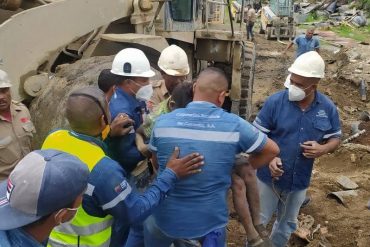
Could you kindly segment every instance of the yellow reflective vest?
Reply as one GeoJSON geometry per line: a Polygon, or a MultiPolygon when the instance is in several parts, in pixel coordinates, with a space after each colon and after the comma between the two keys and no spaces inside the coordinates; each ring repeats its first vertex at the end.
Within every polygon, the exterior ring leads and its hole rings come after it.
{"type": "MultiPolygon", "coordinates": [[[[55,247],[109,247],[111,232],[111,227],[113,220],[111,216],[107,216],[103,218],[94,217],[89,215],[83,210],[82,206],[80,206],[75,216],[71,222],[60,225],[54,228],[49,237],[48,246],[55,247]]],[[[91,171],[100,160],[106,156],[102,148],[98,145],[91,141],[94,138],[80,135],[72,131],[64,130],[58,130],[48,135],[43,144],[42,149],[56,149],[73,155],[77,157],[87,165],[90,171],[91,171]],[[84,138],[91,138],[90,141],[88,139],[84,140],[84,138]]]]}

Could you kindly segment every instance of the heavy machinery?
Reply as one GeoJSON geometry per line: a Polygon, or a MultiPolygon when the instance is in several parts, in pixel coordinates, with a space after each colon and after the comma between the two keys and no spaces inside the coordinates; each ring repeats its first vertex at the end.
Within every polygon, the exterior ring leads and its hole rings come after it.
{"type": "Polygon", "coordinates": [[[261,22],[260,33],[264,33],[266,39],[271,39],[276,38],[279,42],[281,38],[282,39],[287,39],[291,40],[295,35],[295,28],[293,16],[293,0],[270,0],[269,5],[262,7],[261,12],[261,22]]]}
{"type": "Polygon", "coordinates": [[[53,1],[49,0],[51,3],[29,9],[15,15],[0,25],[0,68],[8,72],[17,90],[13,90],[13,98],[20,100],[39,95],[55,71],[58,65],[96,56],[114,55],[120,50],[127,47],[136,47],[142,49],[149,58],[154,69],[160,53],[168,44],[177,44],[187,52],[192,70],[192,76],[196,75],[202,68],[212,65],[224,69],[230,79],[230,100],[228,108],[245,118],[251,115],[251,103],[254,74],[255,48],[253,43],[246,42],[244,34],[245,26],[235,23],[225,16],[225,12],[230,16],[230,0],[103,0],[65,0],[53,1]]]}

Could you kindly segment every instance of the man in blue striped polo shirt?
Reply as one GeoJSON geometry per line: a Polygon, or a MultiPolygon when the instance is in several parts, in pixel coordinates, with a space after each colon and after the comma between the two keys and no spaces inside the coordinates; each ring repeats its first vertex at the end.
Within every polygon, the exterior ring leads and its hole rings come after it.
{"type": "Polygon", "coordinates": [[[201,172],[178,183],[174,189],[170,191],[164,202],[144,224],[145,246],[166,247],[182,238],[200,240],[206,247],[211,241],[211,246],[224,247],[226,242],[225,227],[228,221],[227,199],[227,192],[230,187],[231,175],[235,161],[235,155],[241,152],[250,153],[249,163],[256,168],[268,163],[280,152],[277,145],[254,127],[243,119],[234,114],[228,113],[221,108],[228,90],[228,82],[223,72],[215,68],[208,68],[201,72],[193,88],[194,92],[194,101],[188,104],[186,108],[179,109],[158,118],[151,136],[150,145],[154,158],[159,163],[159,174],[163,171],[166,163],[174,147],[178,146],[182,152],[186,153],[196,151],[203,154],[205,163],[201,172]]]}
{"type": "Polygon", "coordinates": [[[316,51],[311,51],[299,56],[288,70],[291,74],[288,90],[281,91],[268,98],[253,124],[278,144],[281,151],[280,156],[271,161],[268,167],[259,168],[257,173],[261,207],[261,219],[264,225],[268,224],[273,213],[277,210],[277,217],[270,238],[275,247],[285,247],[292,232],[296,231],[299,210],[305,198],[306,192],[310,182],[314,159],[322,155],[333,151],[339,146],[341,134],[340,122],[336,106],[330,99],[316,90],[319,80],[325,76],[325,62],[316,51]]]}

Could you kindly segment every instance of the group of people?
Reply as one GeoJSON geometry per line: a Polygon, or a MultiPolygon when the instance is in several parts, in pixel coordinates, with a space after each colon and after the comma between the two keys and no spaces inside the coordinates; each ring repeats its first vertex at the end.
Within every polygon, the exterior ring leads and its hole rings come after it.
{"type": "Polygon", "coordinates": [[[285,90],[272,95],[265,102],[253,123],[248,122],[236,115],[223,110],[222,106],[229,91],[227,78],[222,70],[214,67],[205,68],[191,83],[185,79],[190,72],[186,53],[179,46],[171,45],[162,51],[157,64],[163,80],[150,82],[155,73],[151,68],[149,61],[141,50],[133,48],[124,49],[115,56],[110,69],[103,70],[97,79],[97,85],[75,89],[67,97],[65,114],[71,129],[56,129],[47,136],[40,150],[31,151],[31,139],[35,131],[27,107],[10,99],[11,83],[6,73],[0,70],[0,220],[0,246],[106,246],[147,247],[191,246],[226,247],[226,227],[228,219],[227,192],[232,189],[234,206],[246,233],[248,246],[286,246],[292,233],[297,227],[297,217],[309,185],[314,159],[335,150],[339,145],[341,134],[338,112],[332,101],[316,90],[318,84],[325,74],[325,63],[317,51],[309,51],[299,56],[290,67],[285,90]],[[275,212],[276,219],[270,234],[265,228],[275,212]],[[149,171],[149,183],[140,183],[149,171]]]}

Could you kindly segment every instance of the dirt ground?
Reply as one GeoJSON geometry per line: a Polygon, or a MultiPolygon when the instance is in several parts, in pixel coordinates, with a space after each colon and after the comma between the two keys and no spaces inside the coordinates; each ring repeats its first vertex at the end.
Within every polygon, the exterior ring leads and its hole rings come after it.
{"type": "MultiPolygon", "coordinates": [[[[356,246],[361,247],[370,246],[370,210],[365,207],[370,199],[370,151],[365,151],[357,147],[353,148],[349,147],[342,146],[332,154],[326,155],[316,160],[310,187],[308,191],[312,199],[311,203],[301,210],[301,214],[310,215],[315,219],[314,224],[311,230],[320,225],[320,229],[314,234],[310,242],[304,241],[293,235],[288,246],[309,246],[314,247],[318,246],[325,247],[334,246],[349,247],[356,246]],[[359,185],[357,197],[345,197],[345,206],[334,199],[326,197],[329,192],[344,190],[335,180],[341,175],[347,176],[359,185]]],[[[369,100],[364,102],[360,99],[358,88],[353,82],[347,81],[340,76],[342,61],[336,60],[333,54],[325,50],[321,53],[328,64],[326,78],[320,82],[319,90],[329,96],[337,105],[341,119],[344,139],[351,135],[351,125],[357,122],[362,111],[369,110],[369,100]]],[[[275,41],[267,41],[261,37],[257,37],[257,59],[253,100],[256,112],[263,103],[266,97],[282,89],[289,65],[293,62],[293,48],[287,59],[278,54],[286,47],[275,41]]],[[[244,230],[234,213],[232,206],[230,212],[230,222],[228,226],[228,246],[245,246],[245,235],[244,230]]],[[[370,147],[370,122],[361,122],[358,128],[368,130],[364,134],[351,142],[361,144],[365,147],[370,147]]]]}

